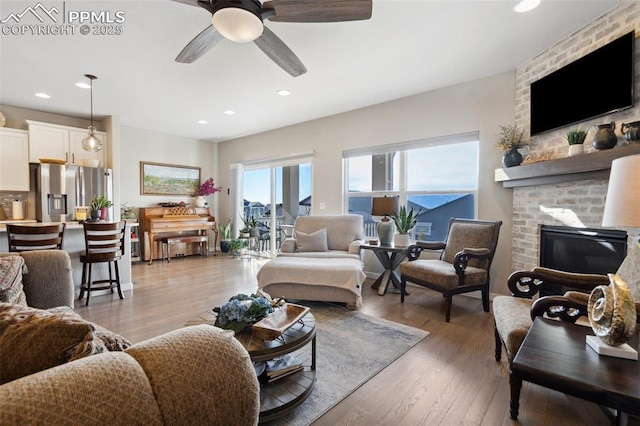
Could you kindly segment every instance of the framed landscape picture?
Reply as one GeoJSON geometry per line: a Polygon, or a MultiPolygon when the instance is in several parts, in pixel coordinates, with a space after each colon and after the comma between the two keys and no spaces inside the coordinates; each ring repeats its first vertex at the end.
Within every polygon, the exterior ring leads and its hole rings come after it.
{"type": "Polygon", "coordinates": [[[196,167],[140,161],[140,171],[141,195],[180,195],[195,196],[200,183],[200,168],[196,167]]]}

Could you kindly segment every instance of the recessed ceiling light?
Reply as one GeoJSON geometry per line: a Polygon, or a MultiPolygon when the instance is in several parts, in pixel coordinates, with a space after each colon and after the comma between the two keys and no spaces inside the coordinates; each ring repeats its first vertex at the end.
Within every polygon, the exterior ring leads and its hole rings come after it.
{"type": "Polygon", "coordinates": [[[208,124],[208,122],[204,120],[201,120],[197,121],[197,123],[202,125],[207,124],[208,124]]]}
{"type": "Polygon", "coordinates": [[[49,99],[51,96],[43,92],[38,92],[33,94],[36,95],[34,96],[45,99],[49,99]]]}
{"type": "Polygon", "coordinates": [[[280,90],[276,93],[281,96],[288,96],[292,93],[290,91],[286,90],[280,90]]]}
{"type": "Polygon", "coordinates": [[[530,11],[536,8],[540,4],[540,0],[522,0],[514,6],[513,10],[516,12],[521,13],[530,11]]]}
{"type": "Polygon", "coordinates": [[[228,110],[224,111],[224,114],[229,115],[234,115],[235,113],[235,112],[231,110],[228,110]]]}
{"type": "Polygon", "coordinates": [[[82,82],[78,82],[74,84],[76,86],[83,89],[90,89],[91,86],[89,84],[82,82]]]}

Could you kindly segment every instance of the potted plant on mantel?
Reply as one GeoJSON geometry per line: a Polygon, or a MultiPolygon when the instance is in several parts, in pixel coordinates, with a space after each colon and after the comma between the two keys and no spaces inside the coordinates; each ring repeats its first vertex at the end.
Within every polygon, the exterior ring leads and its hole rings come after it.
{"type": "Polygon", "coordinates": [[[410,243],[410,237],[409,233],[417,223],[418,217],[422,211],[420,208],[416,214],[413,207],[407,212],[406,206],[402,205],[398,213],[393,213],[391,216],[395,224],[397,233],[394,236],[394,245],[400,247],[407,247],[410,243]]]}
{"type": "Polygon", "coordinates": [[[502,163],[505,168],[521,165],[524,156],[517,150],[528,145],[530,143],[524,140],[524,131],[516,125],[508,125],[506,126],[499,126],[500,130],[500,138],[496,144],[498,148],[505,152],[502,159],[502,163]]]}
{"type": "Polygon", "coordinates": [[[579,155],[584,153],[584,149],[583,144],[585,140],[587,135],[587,131],[580,128],[569,130],[566,134],[566,139],[569,144],[568,156],[572,156],[579,155]]]}

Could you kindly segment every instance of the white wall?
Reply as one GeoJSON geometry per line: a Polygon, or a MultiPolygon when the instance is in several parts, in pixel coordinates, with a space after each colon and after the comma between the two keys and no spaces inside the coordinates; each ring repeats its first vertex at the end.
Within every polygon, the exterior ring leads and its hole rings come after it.
{"type": "MultiPolygon", "coordinates": [[[[120,162],[119,166],[121,183],[120,202],[130,207],[151,207],[162,201],[193,203],[193,197],[185,196],[173,196],[141,195],[140,180],[140,162],[142,161],[201,167],[201,181],[214,176],[214,181],[218,183],[216,156],[217,147],[214,143],[125,126],[120,126],[120,162]]],[[[215,216],[217,194],[208,198],[209,204],[215,216]]]]}
{"type": "MultiPolygon", "coordinates": [[[[229,164],[271,158],[285,157],[297,153],[314,151],[312,214],[343,213],[342,180],[342,150],[352,149],[475,131],[480,133],[478,218],[503,220],[498,249],[492,268],[492,292],[507,294],[506,279],[510,273],[512,192],[494,181],[494,169],[501,167],[501,153],[495,146],[499,125],[514,123],[515,73],[509,72],[495,76],[401,99],[276,130],[221,143],[218,147],[219,182],[225,189],[219,198],[221,212],[226,212],[231,198],[226,191],[229,184],[229,164]],[[326,210],[319,210],[319,202],[325,202],[326,210]]],[[[222,215],[218,220],[226,220],[222,215]]]]}

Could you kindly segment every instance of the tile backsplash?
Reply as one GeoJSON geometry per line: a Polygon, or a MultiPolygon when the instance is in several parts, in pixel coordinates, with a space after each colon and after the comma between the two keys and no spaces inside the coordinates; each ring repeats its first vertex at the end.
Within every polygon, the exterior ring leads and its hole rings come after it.
{"type": "Polygon", "coordinates": [[[29,218],[29,212],[34,210],[34,208],[31,208],[28,198],[29,192],[18,192],[0,191],[0,208],[2,209],[0,212],[0,220],[9,220],[13,219],[13,208],[12,203],[17,200],[25,202],[25,218],[29,218]]]}

